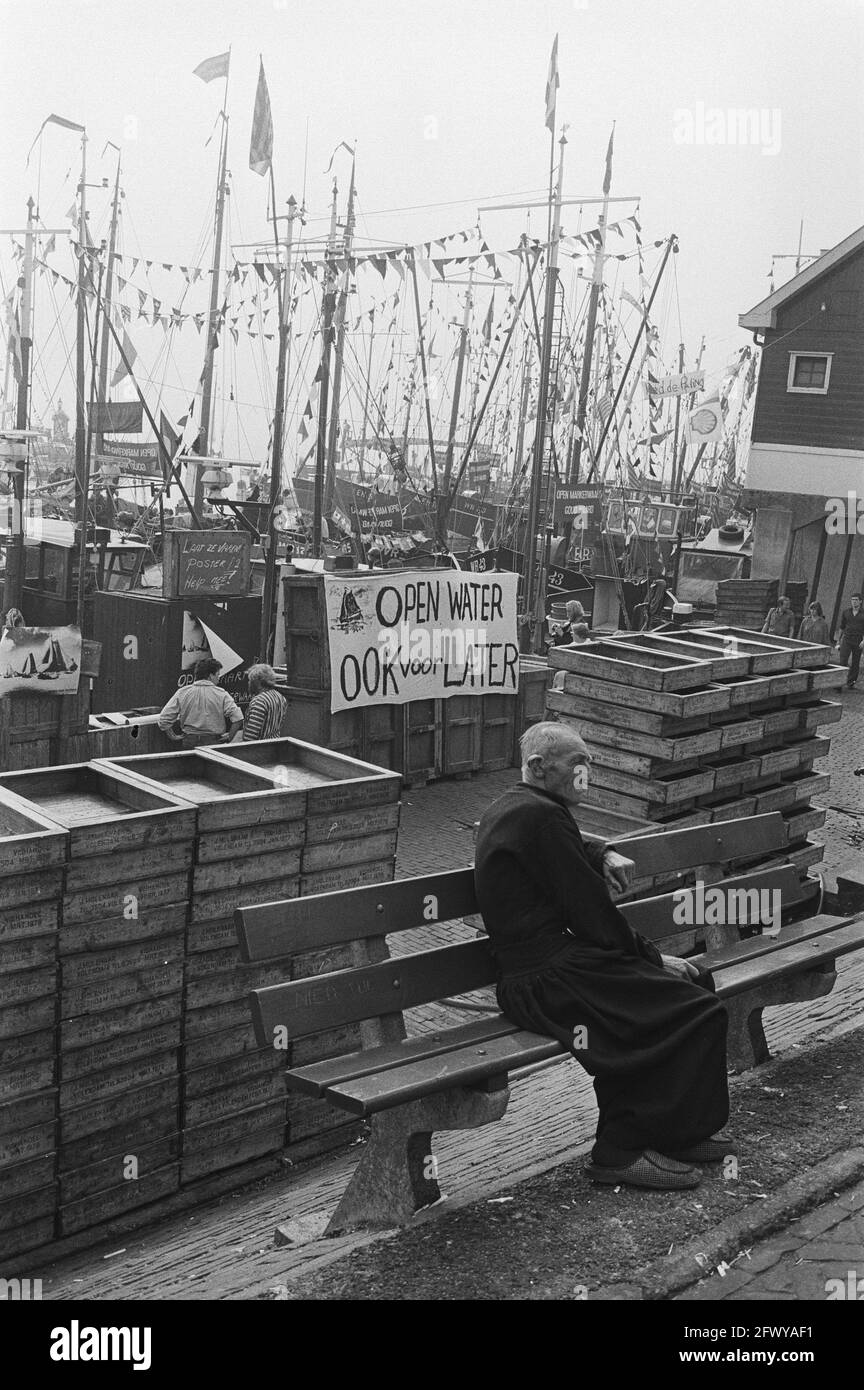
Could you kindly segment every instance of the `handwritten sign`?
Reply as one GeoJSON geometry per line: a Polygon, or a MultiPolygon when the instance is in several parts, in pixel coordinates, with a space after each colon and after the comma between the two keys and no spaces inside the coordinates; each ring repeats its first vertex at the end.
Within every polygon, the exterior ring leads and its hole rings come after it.
{"type": "Polygon", "coordinates": [[[516,627],[516,594],[518,578],[515,573],[469,574],[452,571],[403,571],[396,574],[324,575],[324,586],[332,682],[331,712],[379,704],[401,704],[416,700],[493,692],[515,694],[518,690],[519,656],[516,627]]]}
{"type": "Polygon", "coordinates": [[[247,534],[212,530],[208,531],[166,532],[166,542],[171,552],[163,571],[164,581],[172,591],[165,596],[188,596],[239,595],[248,592],[251,557],[251,539],[247,534]]]}
{"type": "Polygon", "coordinates": [[[653,387],[652,393],[656,396],[677,396],[704,389],[705,372],[702,370],[678,374],[668,374],[660,377],[656,386],[653,387]]]}

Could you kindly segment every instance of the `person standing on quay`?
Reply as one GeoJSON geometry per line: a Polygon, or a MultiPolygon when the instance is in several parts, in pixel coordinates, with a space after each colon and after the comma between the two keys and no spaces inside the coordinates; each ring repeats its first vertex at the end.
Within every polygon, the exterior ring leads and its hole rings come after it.
{"type": "Polygon", "coordinates": [[[794,633],[794,625],[795,621],[788,596],[782,594],[778,599],[777,606],[770,610],[761,629],[762,633],[784,637],[792,637],[794,633]]]}
{"type": "Polygon", "coordinates": [[[263,663],[252,666],[248,672],[248,683],[252,698],[246,712],[243,734],[243,741],[274,738],[281,734],[287,707],[287,701],[277,688],[277,676],[272,667],[263,663]]]}
{"type": "Polygon", "coordinates": [[[798,635],[798,639],[821,645],[831,645],[829,626],[820,603],[812,601],[808,606],[808,613],[802,620],[798,635]]]}
{"type": "Polygon", "coordinates": [[[843,611],[840,621],[839,654],[839,663],[848,667],[847,689],[853,688],[857,682],[861,658],[862,639],[864,641],[864,610],[860,594],[856,593],[851,596],[849,608],[843,611]]]}
{"type": "Polygon", "coordinates": [[[243,714],[229,693],[218,685],[221,664],[213,658],[205,658],[198,661],[194,669],[194,682],[177,690],[161,710],[158,726],[172,742],[182,743],[184,749],[193,749],[199,746],[232,741],[243,727],[243,714]],[[178,723],[181,731],[178,735],[172,731],[178,723]]]}

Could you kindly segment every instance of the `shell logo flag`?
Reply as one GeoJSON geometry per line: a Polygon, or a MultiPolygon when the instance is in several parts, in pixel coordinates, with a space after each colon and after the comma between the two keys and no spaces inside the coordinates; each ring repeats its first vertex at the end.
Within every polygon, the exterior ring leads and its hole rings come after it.
{"type": "Polygon", "coordinates": [[[697,444],[705,444],[718,441],[722,438],[723,428],[723,417],[719,397],[714,397],[700,403],[688,416],[687,428],[693,442],[697,444]]]}

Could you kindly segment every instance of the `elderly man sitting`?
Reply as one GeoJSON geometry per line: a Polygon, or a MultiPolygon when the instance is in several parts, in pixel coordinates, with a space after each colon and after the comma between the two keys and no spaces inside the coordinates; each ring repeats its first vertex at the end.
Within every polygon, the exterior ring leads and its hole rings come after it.
{"type": "Polygon", "coordinates": [[[611,900],[610,889],[623,891],[632,876],[633,862],[598,843],[585,843],[571,812],[586,785],[591,756],[583,740],[567,725],[542,721],[528,730],[522,740],[522,783],[505,792],[481,817],[476,846],[475,875],[478,901],[500,972],[498,1002],[505,1015],[522,1028],[559,1038],[594,1079],[599,1116],[589,1175],[594,1182],[661,1188],[684,1188],[698,1185],[697,1164],[721,1161],[735,1146],[714,1134],[727,1121],[726,1009],[714,995],[711,976],[683,959],[663,955],[633,930],[611,900]]]}

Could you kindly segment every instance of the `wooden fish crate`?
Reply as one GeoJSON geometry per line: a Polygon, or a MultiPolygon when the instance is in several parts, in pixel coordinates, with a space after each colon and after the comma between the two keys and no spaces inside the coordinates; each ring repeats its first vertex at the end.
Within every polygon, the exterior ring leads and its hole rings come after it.
{"type": "MultiPolygon", "coordinates": [[[[273,779],[251,761],[248,766],[236,761],[218,760],[200,751],[189,751],[108,760],[98,765],[120,770],[125,777],[134,779],[158,794],[179,798],[196,806],[196,832],[199,841],[211,832],[226,831],[234,827],[254,827],[302,822],[306,813],[306,792],[301,788],[274,787],[273,779]]],[[[244,849],[254,851],[255,845],[247,833],[242,840],[244,849]]]]}
{"type": "Polygon", "coordinates": [[[400,775],[292,738],[237,743],[206,749],[203,756],[220,760],[234,760],[265,773],[272,783],[284,790],[306,790],[308,816],[398,801],[401,784],[400,775]]]}
{"type": "Polygon", "coordinates": [[[8,773],[0,776],[0,800],[6,790],[27,802],[37,813],[69,831],[69,857],[111,854],[127,850],[147,850],[176,841],[190,841],[195,835],[195,809],[180,800],[144,787],[112,764],[79,763],[31,772],[8,773]]]}
{"type": "MultiPolygon", "coordinates": [[[[56,1019],[59,960],[58,948],[63,871],[69,847],[69,834],[9,792],[0,803],[0,1252],[8,1254],[29,1248],[30,1240],[39,1239],[53,1222],[57,1199],[58,1081],[56,1019]]],[[[20,743],[20,749],[37,746],[20,743]]]]}
{"type": "Polygon", "coordinates": [[[829,778],[813,773],[813,763],[828,751],[830,740],[818,734],[819,725],[839,720],[843,707],[824,696],[843,682],[845,668],[830,665],[830,648],[748,631],[735,624],[661,633],[619,634],[598,643],[549,652],[555,675],[547,696],[547,712],[581,732],[594,758],[580,816],[619,812],[656,826],[708,823],[769,810],[781,810],[788,818],[790,839],[801,873],[822,854],[821,847],[804,839],[825,817],[808,799],[824,792],[829,778]],[[690,662],[684,685],[675,662],[690,662]],[[622,678],[622,654],[626,650],[627,678],[622,678]],[[660,657],[673,664],[670,678],[660,657]]]}

